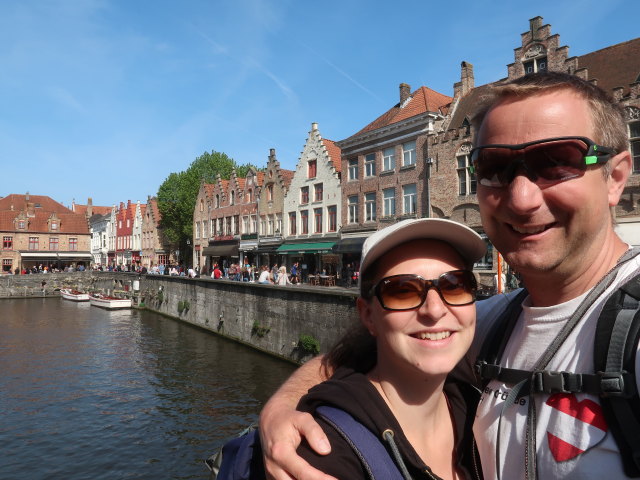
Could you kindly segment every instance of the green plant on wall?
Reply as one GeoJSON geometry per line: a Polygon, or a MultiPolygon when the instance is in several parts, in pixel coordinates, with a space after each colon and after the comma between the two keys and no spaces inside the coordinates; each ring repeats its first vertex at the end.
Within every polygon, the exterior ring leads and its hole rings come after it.
{"type": "Polygon", "coordinates": [[[252,327],[252,332],[251,330],[252,335],[256,335],[261,338],[265,336],[270,330],[270,327],[263,325],[258,322],[258,320],[255,320],[252,327]]]}
{"type": "Polygon", "coordinates": [[[320,353],[320,343],[316,338],[311,335],[301,334],[299,339],[298,346],[301,349],[305,352],[312,354],[316,354],[320,353]]]}
{"type": "Polygon", "coordinates": [[[164,300],[164,292],[165,291],[161,290],[157,293],[157,299],[159,304],[162,304],[164,300]]]}
{"type": "Polygon", "coordinates": [[[188,311],[190,308],[190,304],[189,302],[185,300],[182,300],[178,302],[177,308],[179,313],[181,314],[185,311],[188,311]]]}

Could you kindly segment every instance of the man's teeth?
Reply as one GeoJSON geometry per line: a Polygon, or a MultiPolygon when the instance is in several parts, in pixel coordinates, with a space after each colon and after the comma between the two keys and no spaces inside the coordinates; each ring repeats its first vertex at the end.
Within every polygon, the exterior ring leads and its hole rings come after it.
{"type": "Polygon", "coordinates": [[[518,227],[514,225],[512,225],[512,227],[516,232],[524,234],[536,234],[541,232],[545,230],[546,228],[545,226],[535,227],[531,227],[527,228],[523,227],[518,227]]]}
{"type": "Polygon", "coordinates": [[[430,333],[424,332],[419,334],[419,338],[423,340],[441,340],[447,338],[451,335],[451,331],[441,331],[443,332],[430,333]]]}

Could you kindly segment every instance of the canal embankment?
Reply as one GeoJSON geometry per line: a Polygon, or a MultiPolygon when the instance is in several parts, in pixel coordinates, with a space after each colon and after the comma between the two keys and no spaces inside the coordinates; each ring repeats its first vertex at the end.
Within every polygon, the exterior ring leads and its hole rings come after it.
{"type": "Polygon", "coordinates": [[[144,308],[209,331],[213,333],[292,362],[301,363],[316,354],[326,352],[340,336],[356,320],[355,302],[357,295],[355,289],[293,285],[287,287],[211,279],[113,272],[75,272],[69,273],[0,276],[0,297],[44,296],[56,295],[59,288],[73,288],[84,291],[98,291],[133,296],[138,308],[144,308]]]}

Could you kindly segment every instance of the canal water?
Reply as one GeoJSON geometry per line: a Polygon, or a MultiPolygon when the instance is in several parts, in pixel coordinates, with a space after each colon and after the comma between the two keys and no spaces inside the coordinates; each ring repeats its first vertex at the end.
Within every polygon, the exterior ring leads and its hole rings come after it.
{"type": "Polygon", "coordinates": [[[51,298],[49,299],[0,300],[0,480],[85,479],[207,479],[208,471],[202,462],[215,447],[256,419],[260,408],[295,366],[193,327],[153,313],[134,310],[106,311],[89,305],[51,298]]]}

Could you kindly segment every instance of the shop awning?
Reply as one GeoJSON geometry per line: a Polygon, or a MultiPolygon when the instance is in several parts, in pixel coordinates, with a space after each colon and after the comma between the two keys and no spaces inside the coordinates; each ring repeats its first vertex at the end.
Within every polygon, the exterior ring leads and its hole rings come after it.
{"type": "Polygon", "coordinates": [[[343,254],[344,253],[361,253],[363,245],[367,237],[354,237],[352,238],[344,238],[340,240],[334,245],[332,249],[333,253],[343,254]]]}
{"type": "Polygon", "coordinates": [[[206,247],[202,250],[202,254],[206,256],[212,256],[219,257],[223,256],[228,257],[239,257],[239,247],[237,243],[233,244],[219,245],[206,247]]]}
{"type": "Polygon", "coordinates": [[[316,242],[314,243],[309,243],[287,244],[282,245],[277,249],[277,253],[282,254],[289,254],[312,253],[330,253],[333,246],[334,246],[335,242],[316,242]]]}
{"type": "Polygon", "coordinates": [[[85,252],[59,252],[58,255],[61,259],[92,259],[92,257],[91,253],[85,252]]]}
{"type": "Polygon", "coordinates": [[[245,252],[253,251],[257,250],[258,246],[258,242],[257,240],[249,241],[242,241],[241,239],[240,243],[239,250],[245,252]]]}

